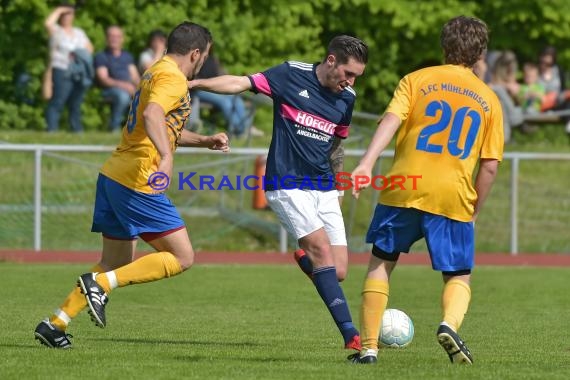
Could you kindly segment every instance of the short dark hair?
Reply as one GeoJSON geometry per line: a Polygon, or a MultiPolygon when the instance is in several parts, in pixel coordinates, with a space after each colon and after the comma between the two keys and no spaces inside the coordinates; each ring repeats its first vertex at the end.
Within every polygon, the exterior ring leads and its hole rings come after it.
{"type": "Polygon", "coordinates": [[[168,36],[167,45],[167,53],[179,55],[187,55],[191,50],[197,49],[203,52],[207,49],[208,45],[212,43],[212,35],[208,29],[195,23],[185,21],[174,28],[168,36]]]}
{"type": "Polygon", "coordinates": [[[70,8],[74,10],[78,7],[77,6],[69,1],[61,1],[58,6],[61,7],[65,7],[70,8]]]}
{"type": "Polygon", "coordinates": [[[539,65],[533,62],[525,62],[523,65],[523,69],[526,70],[539,70],[539,65]]]}
{"type": "Polygon", "coordinates": [[[148,44],[149,44],[156,38],[160,38],[166,40],[167,40],[168,36],[161,30],[159,29],[155,29],[150,32],[148,38],[148,44]]]}
{"type": "Polygon", "coordinates": [[[553,64],[555,64],[557,59],[557,52],[555,47],[551,46],[546,46],[540,53],[539,58],[541,58],[545,56],[552,56],[553,60],[553,64]]]}
{"type": "Polygon", "coordinates": [[[445,62],[449,64],[462,65],[469,67],[473,66],[487,50],[488,36],[488,30],[487,25],[481,20],[473,17],[459,16],[447,22],[442,29],[440,38],[440,42],[444,52],[445,62]]]}
{"type": "Polygon", "coordinates": [[[368,47],[364,42],[357,38],[346,35],[340,35],[333,38],[330,42],[327,49],[327,55],[334,55],[336,58],[339,64],[346,64],[350,58],[352,58],[361,63],[366,64],[368,60],[368,47]]]}

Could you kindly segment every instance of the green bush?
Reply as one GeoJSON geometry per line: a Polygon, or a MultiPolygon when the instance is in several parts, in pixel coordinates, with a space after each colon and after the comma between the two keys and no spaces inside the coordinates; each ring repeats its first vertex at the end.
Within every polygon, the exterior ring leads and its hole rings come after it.
{"type": "MultiPolygon", "coordinates": [[[[323,58],[327,42],[333,35],[344,33],[356,35],[366,41],[370,48],[370,59],[364,76],[355,86],[359,94],[357,109],[381,114],[401,75],[429,63],[440,62],[439,33],[444,22],[458,14],[474,15],[486,21],[491,30],[490,49],[511,49],[517,53],[520,61],[535,60],[538,52],[548,43],[561,48],[570,43],[570,3],[565,0],[469,0],[414,1],[398,0],[267,0],[199,0],[191,2],[176,0],[100,0],[96,1],[80,1],[75,24],[84,29],[98,51],[104,47],[104,28],[112,24],[122,25],[127,38],[125,48],[137,56],[144,48],[149,30],[160,28],[167,31],[182,20],[191,20],[207,26],[213,33],[216,51],[229,73],[242,74],[255,72],[290,59],[316,62],[323,58]]],[[[13,0],[0,6],[0,57],[2,64],[0,77],[0,129],[44,129],[43,110],[45,103],[40,98],[40,78],[45,69],[48,52],[48,38],[43,26],[44,19],[58,2],[38,0],[13,0]],[[25,91],[29,105],[25,105],[16,90],[15,81],[20,73],[27,73],[31,79],[25,91]]],[[[105,129],[107,111],[96,91],[90,91],[84,105],[84,122],[86,130],[105,129]]],[[[559,60],[563,67],[570,68],[570,51],[560,51],[559,60]]]]}

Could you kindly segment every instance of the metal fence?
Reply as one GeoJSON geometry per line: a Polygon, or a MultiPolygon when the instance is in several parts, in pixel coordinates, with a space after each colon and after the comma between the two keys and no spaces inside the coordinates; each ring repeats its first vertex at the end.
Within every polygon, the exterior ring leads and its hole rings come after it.
{"type": "MultiPolygon", "coordinates": [[[[84,178],[93,179],[102,161],[115,147],[104,146],[2,144],[0,150],[3,164],[0,169],[4,184],[0,192],[0,248],[32,248],[37,251],[42,250],[46,229],[54,224],[63,223],[68,218],[68,224],[73,224],[73,213],[91,213],[94,186],[84,178]],[[14,234],[19,236],[18,244],[13,243],[14,234]]],[[[570,252],[570,236],[567,231],[570,220],[570,199],[567,186],[570,176],[570,154],[524,153],[506,153],[497,181],[478,222],[476,227],[479,250],[500,252],[508,251],[515,256],[518,252],[570,252]]],[[[274,235],[279,246],[274,247],[284,253],[294,243],[274,219],[263,218],[251,212],[249,189],[242,188],[180,197],[180,201],[172,199],[183,212],[215,214],[231,223],[253,226],[274,235]]],[[[268,152],[263,148],[237,148],[227,155],[198,148],[182,148],[177,151],[177,160],[182,161],[174,171],[200,170],[210,174],[251,174],[255,158],[268,152]],[[195,162],[184,161],[184,157],[203,157],[195,162]]],[[[368,250],[364,241],[365,229],[378,199],[378,192],[368,191],[358,202],[346,196],[343,205],[349,248],[354,251],[368,250]]],[[[346,170],[350,171],[363,153],[363,149],[348,149],[346,170]]],[[[382,155],[375,169],[376,173],[385,171],[393,154],[390,150],[382,155]]],[[[418,249],[426,249],[420,244],[418,249]]]]}

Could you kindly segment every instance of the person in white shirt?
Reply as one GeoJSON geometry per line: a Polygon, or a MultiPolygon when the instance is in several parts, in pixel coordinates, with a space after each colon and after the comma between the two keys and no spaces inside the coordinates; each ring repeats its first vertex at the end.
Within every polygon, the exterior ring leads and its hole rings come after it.
{"type": "Polygon", "coordinates": [[[149,34],[148,41],[148,46],[141,54],[139,58],[138,67],[141,75],[150,67],[161,58],[165,54],[167,41],[167,35],[161,30],[154,30],[149,34]]]}
{"type": "Polygon", "coordinates": [[[82,49],[90,55],[93,51],[93,45],[83,30],[73,25],[75,14],[75,8],[69,4],[58,7],[49,14],[45,21],[45,26],[49,34],[50,51],[51,83],[51,97],[45,113],[48,133],[58,131],[61,113],[66,103],[69,109],[69,124],[73,132],[81,132],[83,128],[81,122],[81,105],[87,88],[84,82],[73,77],[71,67],[74,61],[74,52],[82,49]]]}

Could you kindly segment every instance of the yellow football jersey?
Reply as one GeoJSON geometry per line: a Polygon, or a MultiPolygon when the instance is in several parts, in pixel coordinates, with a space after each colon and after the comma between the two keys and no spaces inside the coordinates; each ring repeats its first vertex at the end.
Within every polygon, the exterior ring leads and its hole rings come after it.
{"type": "Polygon", "coordinates": [[[503,117],[500,103],[495,93],[466,67],[455,65],[442,65],[418,70],[404,77],[400,82],[386,111],[397,115],[402,122],[396,138],[395,156],[392,167],[386,176],[391,184],[381,191],[380,203],[392,206],[414,208],[460,221],[471,221],[477,196],[473,183],[473,173],[480,158],[502,160],[504,140],[503,135],[503,117]]]}
{"type": "Polygon", "coordinates": [[[102,174],[131,189],[146,193],[152,193],[153,189],[148,184],[148,177],[157,170],[160,158],[157,150],[147,134],[144,125],[143,113],[147,105],[152,102],[161,106],[165,113],[165,126],[168,130],[172,152],[176,149],[178,140],[184,127],[185,122],[191,111],[189,92],[185,75],[180,71],[176,63],[170,57],[165,56],[145,72],[142,78],[138,89],[133,98],[125,127],[123,128],[121,141],[112,155],[104,164],[101,170],[102,174]]]}

